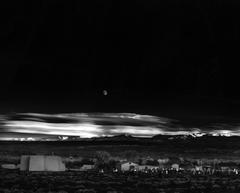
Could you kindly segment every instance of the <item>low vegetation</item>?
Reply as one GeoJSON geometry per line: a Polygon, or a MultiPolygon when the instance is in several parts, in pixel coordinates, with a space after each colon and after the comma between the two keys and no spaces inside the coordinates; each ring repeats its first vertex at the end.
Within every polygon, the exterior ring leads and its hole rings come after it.
{"type": "Polygon", "coordinates": [[[48,172],[38,173],[27,173],[15,171],[0,170],[0,193],[76,193],[130,193],[134,192],[139,193],[168,193],[172,192],[185,193],[191,192],[192,193],[210,193],[214,192],[219,193],[240,193],[240,176],[238,175],[217,174],[213,175],[193,175],[189,173],[169,173],[168,175],[158,172],[153,173],[123,172],[110,172],[106,173],[92,172],[62,172],[52,173],[48,172]]]}

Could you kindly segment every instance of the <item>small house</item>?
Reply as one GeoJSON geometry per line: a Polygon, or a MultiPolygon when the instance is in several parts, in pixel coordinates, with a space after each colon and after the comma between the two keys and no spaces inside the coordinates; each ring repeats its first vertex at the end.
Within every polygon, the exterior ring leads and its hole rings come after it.
{"type": "Polygon", "coordinates": [[[130,171],[139,170],[139,165],[135,163],[131,162],[125,162],[127,163],[122,163],[121,166],[121,170],[124,171],[130,171]]]}
{"type": "Polygon", "coordinates": [[[86,171],[94,169],[95,165],[84,164],[80,169],[80,171],[86,171]]]}
{"type": "Polygon", "coordinates": [[[198,171],[203,171],[203,167],[201,166],[195,166],[195,170],[198,171]]]}
{"type": "Polygon", "coordinates": [[[172,163],[171,168],[175,170],[179,170],[179,164],[175,164],[177,163],[173,164],[172,163]]]}
{"type": "Polygon", "coordinates": [[[163,158],[165,159],[160,159],[156,160],[160,163],[158,164],[165,164],[169,162],[169,158],[163,158]]]}

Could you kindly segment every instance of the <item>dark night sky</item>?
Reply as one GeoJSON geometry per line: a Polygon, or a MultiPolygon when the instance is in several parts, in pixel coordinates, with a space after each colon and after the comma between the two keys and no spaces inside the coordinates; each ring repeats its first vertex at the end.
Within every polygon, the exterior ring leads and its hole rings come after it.
{"type": "Polygon", "coordinates": [[[95,1],[79,1],[45,0],[43,1],[7,1],[7,4],[1,6],[2,18],[0,65],[0,84],[4,100],[20,103],[24,100],[28,102],[32,100],[47,103],[58,101],[63,101],[66,106],[69,101],[83,101],[94,110],[97,104],[109,106],[116,103],[107,101],[126,101],[118,104],[127,104],[136,102],[135,97],[139,98],[139,104],[145,101],[184,97],[189,98],[207,97],[211,100],[238,101],[240,96],[238,89],[238,71],[236,66],[239,62],[239,41],[240,23],[238,19],[240,15],[238,2],[229,0],[223,1],[211,1],[204,2],[199,0],[177,1],[179,0],[163,1],[152,0],[122,1],[99,0],[95,1]],[[109,95],[105,97],[101,94],[103,89],[108,90],[109,95]]]}

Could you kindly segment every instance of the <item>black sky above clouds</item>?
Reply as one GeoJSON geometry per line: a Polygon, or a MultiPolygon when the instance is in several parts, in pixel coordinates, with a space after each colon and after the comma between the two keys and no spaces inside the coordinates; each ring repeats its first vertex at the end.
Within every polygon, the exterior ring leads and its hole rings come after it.
{"type": "MultiPolygon", "coordinates": [[[[239,74],[236,67],[239,62],[239,3],[235,1],[208,1],[204,2],[199,0],[180,1],[176,0],[164,1],[149,0],[123,1],[100,0],[96,1],[80,1],[44,0],[42,1],[7,1],[1,5],[2,20],[0,63],[0,82],[3,101],[8,101],[13,110],[20,103],[53,105],[60,110],[59,103],[67,108],[71,102],[71,108],[95,111],[102,110],[106,107],[113,108],[116,103],[122,111],[132,105],[137,108],[142,105],[168,109],[165,103],[156,107],[159,101],[175,101],[169,103],[176,107],[183,104],[179,98],[188,100],[202,97],[214,102],[215,106],[210,102],[211,109],[216,109],[220,106],[224,106],[224,112],[231,112],[228,101],[239,101],[240,96],[238,86],[239,74]],[[107,89],[108,95],[104,96],[102,91],[107,89]],[[224,101],[224,104],[215,102],[219,100],[224,101]]],[[[187,105],[196,104],[202,105],[201,100],[198,99],[187,105]]]]}

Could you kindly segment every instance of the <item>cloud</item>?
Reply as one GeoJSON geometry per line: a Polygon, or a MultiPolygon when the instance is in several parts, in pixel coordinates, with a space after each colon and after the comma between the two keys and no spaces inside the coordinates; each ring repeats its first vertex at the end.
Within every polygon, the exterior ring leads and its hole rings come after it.
{"type": "Polygon", "coordinates": [[[190,128],[185,126],[181,121],[164,117],[161,117],[149,115],[143,115],[132,113],[76,113],[50,114],[28,113],[18,113],[20,114],[8,115],[4,115],[0,116],[0,121],[2,128],[0,131],[0,140],[4,139],[4,134],[8,133],[5,138],[11,138],[11,134],[14,139],[19,135],[19,139],[24,137],[31,139],[35,136],[38,140],[41,136],[45,138],[55,136],[79,136],[82,138],[87,138],[118,135],[123,134],[127,134],[138,137],[152,137],[155,135],[196,135],[201,136],[201,134],[222,135],[227,136],[240,135],[240,131],[239,126],[235,124],[234,126],[228,123],[224,124],[210,123],[202,127],[196,127],[190,128]]]}

